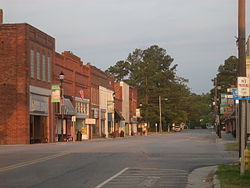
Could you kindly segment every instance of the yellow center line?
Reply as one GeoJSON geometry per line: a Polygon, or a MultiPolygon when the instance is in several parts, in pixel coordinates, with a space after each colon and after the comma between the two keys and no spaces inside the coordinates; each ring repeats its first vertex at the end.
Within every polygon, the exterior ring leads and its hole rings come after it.
{"type": "Polygon", "coordinates": [[[4,172],[10,170],[11,170],[22,167],[34,164],[41,162],[47,161],[53,159],[70,154],[70,152],[64,152],[60,153],[53,155],[45,157],[39,158],[34,160],[23,162],[16,164],[0,168],[0,172],[4,172]]]}

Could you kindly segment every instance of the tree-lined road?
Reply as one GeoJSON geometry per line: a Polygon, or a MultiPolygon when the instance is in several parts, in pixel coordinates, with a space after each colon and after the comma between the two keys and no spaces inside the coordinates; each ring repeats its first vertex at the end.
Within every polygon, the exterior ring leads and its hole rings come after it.
{"type": "Polygon", "coordinates": [[[41,144],[33,145],[22,145],[0,146],[0,187],[36,187],[88,187],[173,187],[185,187],[187,182],[187,176],[195,168],[236,161],[238,155],[234,152],[227,152],[223,150],[223,143],[217,140],[216,134],[211,130],[186,130],[179,133],[175,133],[158,135],[132,137],[123,139],[113,139],[72,143],[41,144]]]}

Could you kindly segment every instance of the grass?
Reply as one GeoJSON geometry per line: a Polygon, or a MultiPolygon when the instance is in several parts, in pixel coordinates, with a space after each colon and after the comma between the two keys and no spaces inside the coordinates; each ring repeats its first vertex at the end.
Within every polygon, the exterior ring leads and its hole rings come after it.
{"type": "Polygon", "coordinates": [[[225,150],[228,151],[239,151],[239,143],[238,142],[235,142],[231,143],[226,143],[225,146],[225,150]]]}
{"type": "MultiPolygon", "coordinates": [[[[230,143],[226,143],[225,146],[225,150],[228,151],[239,151],[239,143],[237,142],[234,142],[230,143]]],[[[250,146],[248,143],[248,148],[250,151],[250,146]]]]}
{"type": "Polygon", "coordinates": [[[228,165],[219,165],[217,170],[216,173],[217,176],[220,181],[221,185],[221,188],[249,188],[250,186],[250,171],[245,171],[245,175],[244,176],[240,176],[240,168],[238,164],[236,165],[230,165],[226,164],[228,165]]]}

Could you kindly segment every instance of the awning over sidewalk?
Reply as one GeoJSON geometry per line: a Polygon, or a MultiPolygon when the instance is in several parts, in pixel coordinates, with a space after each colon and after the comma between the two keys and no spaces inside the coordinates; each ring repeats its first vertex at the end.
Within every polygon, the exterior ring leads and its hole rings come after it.
{"type": "Polygon", "coordinates": [[[125,120],[125,119],[120,112],[116,109],[115,110],[115,119],[124,120],[125,120]]]}
{"type": "Polygon", "coordinates": [[[70,100],[71,99],[64,98],[63,108],[64,110],[64,115],[75,115],[76,113],[75,109],[73,105],[70,100]]]}

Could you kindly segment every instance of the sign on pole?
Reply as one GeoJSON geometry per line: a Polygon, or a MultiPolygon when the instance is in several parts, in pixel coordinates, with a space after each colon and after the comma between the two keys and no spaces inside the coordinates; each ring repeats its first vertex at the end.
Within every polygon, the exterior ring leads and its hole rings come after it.
{"type": "Polygon", "coordinates": [[[76,122],[76,116],[72,116],[72,122],[76,122]]]}
{"type": "Polygon", "coordinates": [[[54,103],[60,102],[60,84],[52,84],[51,91],[52,91],[51,96],[51,102],[55,102],[54,103]]]}
{"type": "Polygon", "coordinates": [[[245,97],[249,96],[249,78],[247,77],[238,77],[237,80],[238,96],[241,97],[245,97]]]}
{"type": "Polygon", "coordinates": [[[234,88],[232,91],[233,95],[233,98],[236,99],[238,98],[238,89],[234,88]]]}

